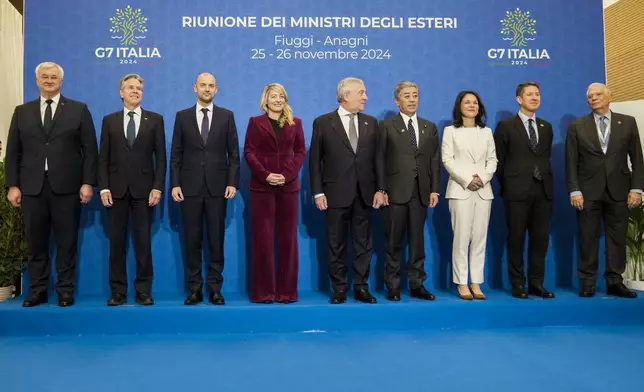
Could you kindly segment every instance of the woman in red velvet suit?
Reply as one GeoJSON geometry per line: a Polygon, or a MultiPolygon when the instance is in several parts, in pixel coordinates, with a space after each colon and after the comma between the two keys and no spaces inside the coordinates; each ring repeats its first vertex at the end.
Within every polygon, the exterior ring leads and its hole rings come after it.
{"type": "Polygon", "coordinates": [[[252,244],[252,273],[250,298],[252,302],[263,303],[281,302],[286,303],[297,301],[298,265],[298,256],[297,233],[300,185],[298,175],[306,154],[304,137],[301,120],[293,116],[284,87],[276,83],[265,86],[262,94],[260,106],[265,114],[250,118],[245,139],[244,156],[251,173],[250,194],[252,244]],[[275,258],[274,243],[277,234],[277,274],[275,270],[275,258]]]}

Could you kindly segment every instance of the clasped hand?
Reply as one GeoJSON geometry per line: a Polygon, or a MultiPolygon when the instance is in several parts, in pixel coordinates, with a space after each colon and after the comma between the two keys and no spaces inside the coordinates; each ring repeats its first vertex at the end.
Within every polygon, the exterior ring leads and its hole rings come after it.
{"type": "Polygon", "coordinates": [[[473,179],[467,187],[470,191],[476,191],[484,187],[484,183],[478,175],[479,174],[475,174],[471,177],[473,177],[473,179]]]}
{"type": "Polygon", "coordinates": [[[270,185],[275,186],[281,186],[285,184],[285,178],[282,174],[271,173],[267,176],[266,180],[270,185]]]}

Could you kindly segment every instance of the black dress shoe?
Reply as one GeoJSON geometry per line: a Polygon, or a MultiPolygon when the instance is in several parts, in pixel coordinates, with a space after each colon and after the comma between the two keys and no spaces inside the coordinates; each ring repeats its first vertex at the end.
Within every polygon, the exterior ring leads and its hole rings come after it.
{"type": "Polygon", "coordinates": [[[512,296],[515,298],[522,299],[526,299],[528,298],[528,294],[526,292],[525,286],[521,285],[516,285],[518,286],[513,286],[512,291],[512,296]]]}
{"type": "Polygon", "coordinates": [[[186,298],[184,302],[184,305],[195,305],[199,303],[203,302],[203,294],[200,292],[193,292],[187,297],[186,298]]]}
{"type": "Polygon", "coordinates": [[[422,286],[419,288],[415,289],[411,289],[410,293],[411,297],[417,298],[425,300],[435,300],[435,296],[423,287],[422,286]]]}
{"type": "Polygon", "coordinates": [[[47,292],[32,292],[23,302],[23,307],[34,307],[44,303],[48,303],[48,297],[47,292]]]}
{"type": "Polygon", "coordinates": [[[347,293],[346,291],[334,290],[330,300],[331,304],[336,305],[342,304],[346,302],[347,302],[347,293]]]}
{"type": "Polygon", "coordinates": [[[72,294],[68,292],[64,292],[59,294],[58,301],[58,305],[61,307],[66,307],[74,305],[74,298],[72,294]]]}
{"type": "Polygon", "coordinates": [[[114,294],[113,294],[111,298],[107,301],[107,306],[119,306],[127,303],[127,299],[125,295],[118,293],[114,294]]]}
{"type": "Polygon", "coordinates": [[[615,296],[623,298],[636,298],[637,294],[629,289],[622,283],[618,283],[613,285],[607,286],[607,295],[615,296]]]}
{"type": "Polygon", "coordinates": [[[137,303],[141,305],[146,306],[154,305],[154,301],[151,295],[146,293],[137,293],[135,299],[137,303]]]}
{"type": "Polygon", "coordinates": [[[334,291],[330,301],[331,304],[341,304],[346,302],[346,292],[342,291],[334,291]]]}
{"type": "Polygon", "coordinates": [[[225,303],[225,299],[220,292],[216,291],[217,292],[211,292],[209,296],[209,300],[211,304],[216,305],[224,305],[225,303]]]}
{"type": "Polygon", "coordinates": [[[530,295],[537,296],[546,299],[550,299],[555,298],[555,297],[554,293],[550,292],[542,286],[530,286],[528,291],[530,295]]]}
{"type": "Polygon", "coordinates": [[[377,302],[376,298],[372,296],[370,292],[366,289],[360,289],[355,291],[354,298],[356,300],[365,303],[373,304],[377,303],[377,302]]]}
{"type": "Polygon", "coordinates": [[[581,290],[580,288],[579,296],[582,297],[587,298],[594,297],[596,292],[595,290],[596,290],[594,286],[582,286],[581,290]]]}
{"type": "Polygon", "coordinates": [[[400,291],[396,290],[388,290],[387,300],[395,302],[399,302],[401,299],[400,291]]]}

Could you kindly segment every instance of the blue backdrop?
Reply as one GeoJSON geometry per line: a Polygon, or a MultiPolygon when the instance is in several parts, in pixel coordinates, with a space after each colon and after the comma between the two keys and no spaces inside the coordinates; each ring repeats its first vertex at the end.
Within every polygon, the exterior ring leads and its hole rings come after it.
{"type": "MultiPolygon", "coordinates": [[[[368,90],[366,112],[382,119],[396,113],[392,92],[397,82],[410,79],[420,85],[420,115],[437,123],[441,132],[449,124],[454,100],[460,89],[478,90],[488,111],[488,123],[493,129],[498,121],[516,113],[515,88],[520,81],[535,80],[542,85],[542,106],[538,115],[554,124],[553,164],[556,190],[546,274],[547,287],[576,286],[576,220],[565,191],[564,142],[567,124],[588,112],[584,92],[591,82],[605,80],[602,0],[487,0],[328,0],[315,2],[302,0],[199,0],[105,0],[98,2],[79,0],[27,0],[25,11],[25,100],[38,97],[33,71],[41,61],[55,61],[65,68],[63,95],[88,103],[99,135],[102,116],[121,109],[117,81],[128,72],[139,73],[145,80],[144,108],[161,113],[165,118],[168,153],[176,111],[195,105],[194,81],[199,72],[211,72],[217,76],[219,91],[214,102],[235,112],[242,151],[248,117],[260,114],[258,103],[263,86],[271,81],[285,84],[294,113],[303,120],[307,146],[310,142],[312,119],[336,108],[336,86],[339,80],[350,75],[364,79],[368,90]],[[348,39],[324,45],[327,37],[348,39]]],[[[154,295],[177,295],[184,290],[181,210],[165,193],[163,202],[155,209],[153,229],[154,295]]],[[[96,196],[90,205],[83,208],[80,237],[78,294],[83,295],[109,295],[107,215],[96,196]]],[[[307,161],[301,173],[302,185],[299,233],[300,291],[328,289],[323,214],[313,207],[307,161]]],[[[249,248],[248,167],[242,162],[240,193],[229,205],[226,227],[224,292],[247,292],[249,283],[249,248]]],[[[451,283],[451,231],[447,202],[443,199],[437,208],[429,213],[426,226],[428,288],[447,288],[451,283]]],[[[505,219],[501,200],[497,197],[493,205],[487,252],[486,283],[493,287],[507,286],[505,255],[505,219]]],[[[375,213],[374,241],[377,247],[372,264],[372,287],[382,287],[383,239],[379,214],[375,213]]],[[[129,278],[134,279],[134,261],[129,253],[129,278]]],[[[448,178],[443,171],[443,189],[448,178]]]]}

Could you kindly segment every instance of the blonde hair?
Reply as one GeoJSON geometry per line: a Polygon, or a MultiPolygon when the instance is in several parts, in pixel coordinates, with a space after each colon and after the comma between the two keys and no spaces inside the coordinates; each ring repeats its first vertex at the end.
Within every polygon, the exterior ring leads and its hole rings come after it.
{"type": "Polygon", "coordinates": [[[260,109],[266,113],[268,113],[268,101],[270,90],[276,90],[283,95],[285,100],[284,107],[278,120],[278,126],[283,127],[285,123],[291,126],[295,124],[292,109],[288,103],[288,96],[285,89],[281,84],[277,83],[270,83],[265,86],[263,90],[260,102],[260,109]]]}

